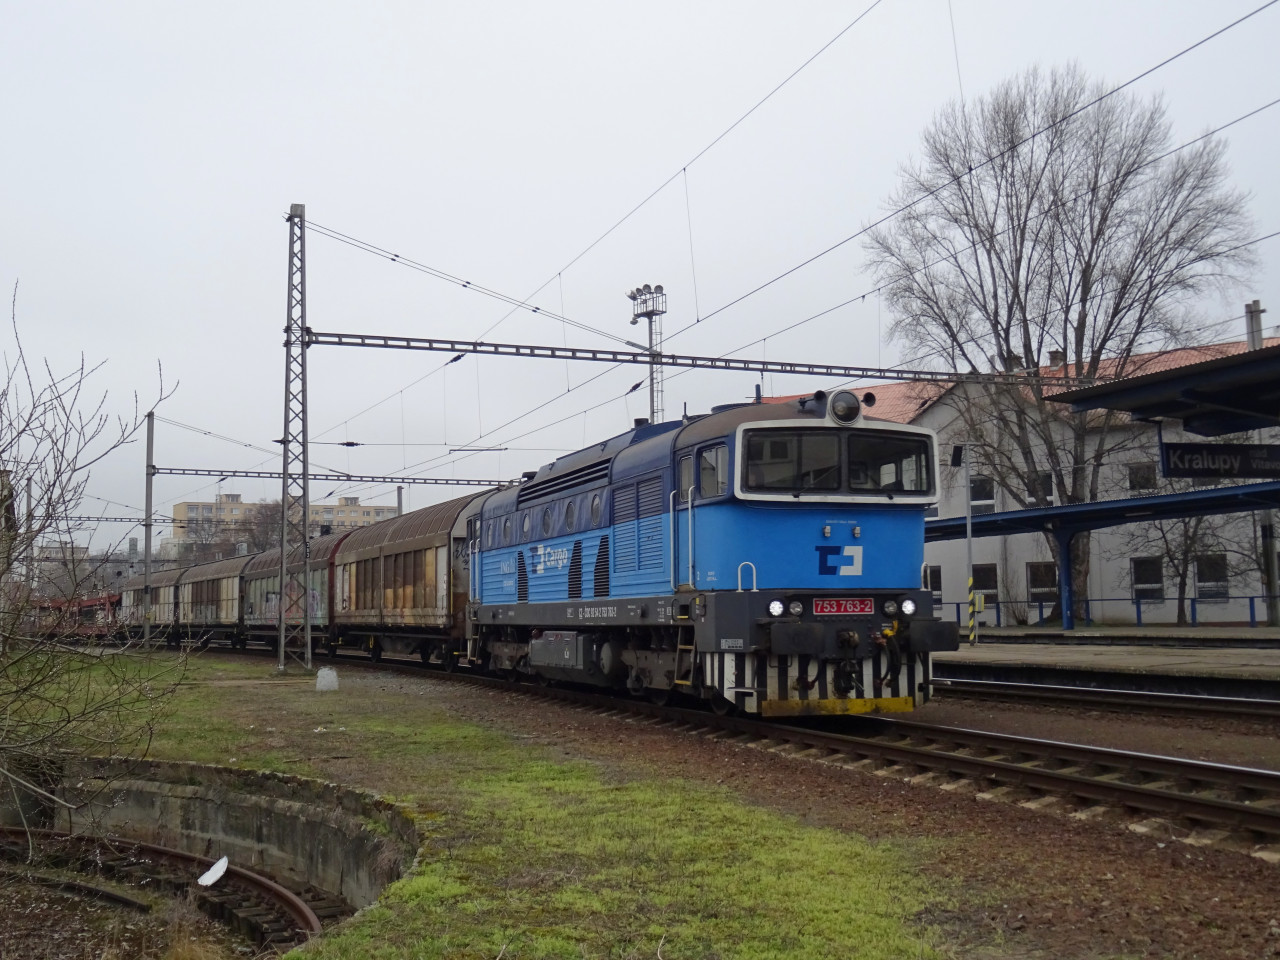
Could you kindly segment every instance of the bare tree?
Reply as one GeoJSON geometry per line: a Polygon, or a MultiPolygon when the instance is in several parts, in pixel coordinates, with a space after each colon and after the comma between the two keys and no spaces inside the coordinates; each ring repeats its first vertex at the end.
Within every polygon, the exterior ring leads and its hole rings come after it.
{"type": "MultiPolygon", "coordinates": [[[[922,159],[906,167],[890,204],[904,212],[870,234],[866,248],[895,317],[890,336],[923,349],[922,361],[965,372],[1027,372],[1082,378],[1127,375],[1142,351],[1195,340],[1190,310],[1207,289],[1235,282],[1254,261],[1245,244],[1251,228],[1243,194],[1225,186],[1224,143],[1211,137],[1172,151],[1170,125],[1161,102],[1120,94],[1109,96],[1073,66],[1043,74],[1033,68],[970,105],[954,103],[943,109],[924,134],[922,159]]],[[[1097,501],[1101,466],[1119,449],[1136,441],[1135,431],[1111,429],[1121,422],[1116,414],[1079,415],[1047,399],[1056,390],[1052,380],[1029,377],[1020,385],[967,384],[950,395],[976,463],[1019,505],[1097,501]]],[[[1071,554],[1077,600],[1082,604],[1088,572],[1089,536],[1079,534],[1071,554]]],[[[1048,538],[1059,563],[1057,542],[1048,538]]]]}
{"type": "MultiPolygon", "coordinates": [[[[39,595],[31,589],[33,567],[42,545],[56,544],[55,553],[68,546],[72,559],[85,549],[72,546],[91,468],[134,438],[143,422],[135,396],[131,415],[121,416],[108,412],[106,394],[95,392],[92,381],[102,367],[88,365],[83,357],[62,368],[49,361],[34,362],[27,356],[17,331],[15,285],[10,340],[5,346],[4,381],[0,385],[0,462],[5,480],[0,485],[0,620],[0,802],[26,821],[43,804],[53,803],[57,770],[67,756],[108,752],[125,757],[144,754],[175,661],[154,660],[135,650],[92,651],[68,642],[83,638],[84,608],[95,564],[84,562],[62,563],[66,575],[56,580],[56,595],[39,595]],[[29,490],[31,509],[15,506],[29,490]]],[[[157,402],[166,396],[162,381],[157,402]]]]}
{"type": "Polygon", "coordinates": [[[250,553],[260,553],[280,546],[281,503],[279,499],[271,500],[260,500],[243,531],[243,539],[247,542],[250,553]]]}

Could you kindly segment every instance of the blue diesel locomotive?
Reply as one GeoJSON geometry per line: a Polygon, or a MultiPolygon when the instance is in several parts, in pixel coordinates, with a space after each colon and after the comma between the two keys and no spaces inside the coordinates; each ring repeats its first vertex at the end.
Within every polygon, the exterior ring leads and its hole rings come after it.
{"type": "Polygon", "coordinates": [[[782,402],[726,405],[706,415],[637,428],[546,465],[520,485],[471,499],[460,512],[466,523],[468,587],[462,662],[491,669],[628,690],[661,700],[676,691],[707,699],[716,710],[778,716],[911,710],[930,697],[930,652],[958,649],[958,627],[933,617],[931,593],[921,589],[924,513],[937,499],[936,438],[929,430],[866,418],[855,394],[843,391],[782,402]]]}

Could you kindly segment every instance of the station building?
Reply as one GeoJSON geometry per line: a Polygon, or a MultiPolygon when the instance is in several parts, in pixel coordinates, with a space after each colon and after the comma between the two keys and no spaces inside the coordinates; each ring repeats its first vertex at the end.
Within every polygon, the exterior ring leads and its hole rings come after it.
{"type": "MultiPolygon", "coordinates": [[[[1099,624],[1246,624],[1266,621],[1260,535],[1264,512],[1195,518],[1141,521],[1090,532],[1087,620],[1099,624]]],[[[972,384],[907,381],[872,386],[876,404],[863,412],[870,417],[923,426],[938,432],[940,454],[939,505],[929,516],[964,517],[968,500],[973,516],[1057,504],[1059,494],[1047,469],[1028,484],[1032,472],[1025,469],[999,477],[1000,467],[972,462],[966,491],[963,468],[950,466],[951,447],[971,440],[960,406],[975,400],[972,384]]],[[[1050,616],[1058,597],[1058,571],[1047,535],[1033,533],[976,538],[972,541],[974,587],[986,610],[977,617],[980,624],[1009,626],[1036,623],[1050,616]]],[[[1112,500],[1186,491],[1218,481],[1171,480],[1161,476],[1159,441],[1203,440],[1183,433],[1177,420],[1158,426],[1123,417],[1106,432],[1089,430],[1088,444],[1104,448],[1096,500],[1112,500]]],[[[937,610],[943,618],[967,621],[967,545],[964,539],[926,543],[924,581],[933,593],[937,610]]],[[[1246,342],[1238,341],[1132,356],[1124,376],[1152,373],[1246,352],[1246,342]]],[[[1219,440],[1239,443],[1280,443],[1280,431],[1272,429],[1219,440]]],[[[1052,354],[1050,364],[1037,371],[1042,378],[1065,375],[1060,357],[1052,354]]],[[[1280,339],[1267,339],[1263,346],[1280,345],[1280,339]]],[[[1021,451],[1004,450],[1015,461],[1021,451]]]]}

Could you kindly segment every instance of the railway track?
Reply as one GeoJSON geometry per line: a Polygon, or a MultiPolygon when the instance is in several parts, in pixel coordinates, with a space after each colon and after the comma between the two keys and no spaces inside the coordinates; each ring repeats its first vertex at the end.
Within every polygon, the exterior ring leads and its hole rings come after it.
{"type": "MultiPolygon", "coordinates": [[[[348,905],[320,893],[299,895],[267,878],[233,865],[210,887],[199,887],[195,880],[213,864],[214,860],[123,838],[103,838],[35,830],[41,864],[171,895],[192,895],[200,909],[258,947],[285,952],[321,932],[323,920],[339,919],[351,913],[348,905]]],[[[22,828],[0,828],[0,858],[24,863],[28,854],[28,835],[22,828]]],[[[121,902],[128,900],[117,892],[97,889],[90,884],[70,883],[79,894],[103,896],[121,902]]]]}
{"type": "Polygon", "coordinates": [[[945,678],[933,678],[935,693],[944,696],[1042,703],[1059,703],[1085,708],[1108,707],[1132,711],[1208,715],[1232,718],[1280,719],[1280,701],[1170,693],[1105,689],[1077,686],[945,678]]]}
{"type": "MultiPolygon", "coordinates": [[[[873,716],[816,720],[806,725],[782,724],[739,716],[718,716],[705,710],[609,696],[573,688],[538,686],[461,671],[450,674],[431,672],[433,678],[499,689],[571,705],[634,722],[651,722],[688,735],[710,735],[805,760],[835,764],[911,780],[945,789],[959,789],[1037,809],[1057,809],[1086,818],[1118,812],[1131,818],[1132,828],[1194,843],[1230,846],[1280,864],[1280,773],[1270,771],[920,723],[916,721],[873,716]]],[[[422,676],[423,667],[415,661],[384,659],[375,664],[363,656],[341,657],[337,662],[422,676]]]]}

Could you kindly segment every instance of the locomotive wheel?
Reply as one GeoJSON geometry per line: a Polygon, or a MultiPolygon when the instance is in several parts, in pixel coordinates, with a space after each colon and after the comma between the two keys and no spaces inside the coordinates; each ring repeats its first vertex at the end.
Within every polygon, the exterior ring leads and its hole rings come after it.
{"type": "Polygon", "coordinates": [[[736,704],[718,693],[713,693],[708,700],[712,712],[719,716],[728,716],[736,712],[736,704]]]}
{"type": "Polygon", "coordinates": [[[672,698],[673,692],[672,688],[646,688],[646,695],[651,702],[659,706],[664,707],[670,703],[672,698]]]}
{"type": "Polygon", "coordinates": [[[369,646],[369,654],[371,661],[378,662],[382,660],[383,652],[381,644],[376,640],[372,640],[369,646]]]}

